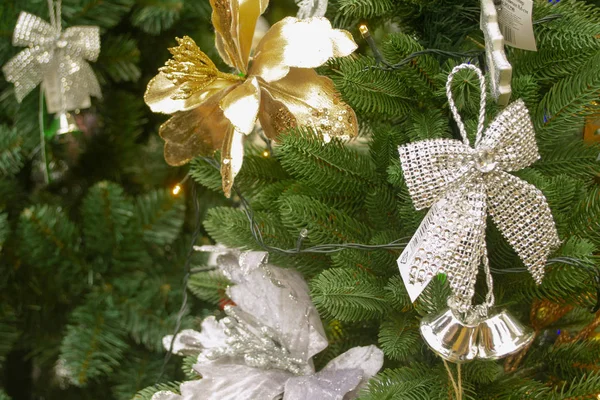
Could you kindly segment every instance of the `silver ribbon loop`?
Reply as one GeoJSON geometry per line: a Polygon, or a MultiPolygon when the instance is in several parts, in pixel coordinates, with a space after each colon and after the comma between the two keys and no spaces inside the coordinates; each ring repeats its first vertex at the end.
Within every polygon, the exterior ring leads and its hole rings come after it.
{"type": "Polygon", "coordinates": [[[50,113],[88,107],[90,102],[90,96],[101,97],[101,90],[96,77],[87,61],[96,61],[100,52],[100,34],[98,26],[75,26],[61,32],[58,22],[51,24],[32,14],[21,11],[13,35],[13,46],[27,47],[6,63],[2,69],[7,81],[14,84],[15,96],[19,102],[36,87],[43,82],[48,95],[48,109],[50,113]]]}
{"type": "MultiPolygon", "coordinates": [[[[470,309],[479,265],[487,262],[484,238],[487,212],[491,215],[495,224],[523,261],[538,284],[542,281],[546,261],[551,252],[560,242],[550,208],[542,192],[532,185],[507,173],[527,167],[540,158],[533,126],[526,105],[520,99],[510,105],[484,130],[485,107],[485,81],[481,71],[472,65],[464,64],[453,69],[448,80],[447,91],[450,107],[459,128],[463,141],[444,139],[427,140],[400,146],[399,154],[406,183],[416,209],[431,208],[416,234],[398,260],[400,270],[412,300],[416,299],[435,274],[443,271],[447,274],[454,296],[453,302],[461,312],[470,309]],[[482,91],[479,122],[475,148],[470,147],[468,137],[453,100],[451,90],[452,76],[464,67],[474,71],[479,75],[482,91]]],[[[493,303],[493,296],[488,296],[489,303],[493,303]]],[[[491,293],[491,275],[488,281],[491,293]]]]}

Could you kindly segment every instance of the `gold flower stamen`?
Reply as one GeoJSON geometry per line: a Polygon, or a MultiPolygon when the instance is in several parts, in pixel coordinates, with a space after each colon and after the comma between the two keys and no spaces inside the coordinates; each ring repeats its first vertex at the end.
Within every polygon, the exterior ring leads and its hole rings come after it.
{"type": "Polygon", "coordinates": [[[179,46],[168,49],[173,56],[173,59],[168,60],[165,66],[159,69],[170,80],[176,85],[181,87],[171,97],[175,100],[189,99],[192,95],[202,91],[216,80],[220,78],[230,81],[243,81],[244,78],[236,75],[220,72],[215,65],[205,53],[201,51],[194,41],[188,35],[177,39],[179,46]]]}

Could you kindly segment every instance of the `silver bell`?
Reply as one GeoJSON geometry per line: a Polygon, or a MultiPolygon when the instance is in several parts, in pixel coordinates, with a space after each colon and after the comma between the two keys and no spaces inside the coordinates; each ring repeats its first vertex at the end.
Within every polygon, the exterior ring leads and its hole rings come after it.
{"type": "Polygon", "coordinates": [[[56,135],[61,135],[65,134],[79,131],[77,124],[73,115],[69,112],[62,112],[57,114],[55,118],[58,122],[58,127],[56,131],[56,135]]]}
{"type": "Polygon", "coordinates": [[[422,320],[420,330],[425,341],[433,351],[447,361],[458,363],[470,361],[474,359],[495,360],[519,351],[528,345],[534,338],[535,334],[522,325],[505,310],[491,317],[467,324],[457,317],[452,309],[448,309],[439,315],[426,317],[422,320]]]}
{"type": "Polygon", "coordinates": [[[447,309],[443,314],[435,316],[427,316],[421,321],[420,332],[426,342],[433,351],[446,360],[457,363],[465,362],[473,360],[477,355],[478,351],[477,342],[477,325],[469,325],[465,324],[459,320],[451,309],[447,309]]]}
{"type": "Polygon", "coordinates": [[[478,354],[477,358],[482,359],[493,360],[498,359],[519,351],[525,347],[533,340],[535,335],[531,330],[524,327],[505,310],[479,323],[479,330],[477,342],[478,354]]]}

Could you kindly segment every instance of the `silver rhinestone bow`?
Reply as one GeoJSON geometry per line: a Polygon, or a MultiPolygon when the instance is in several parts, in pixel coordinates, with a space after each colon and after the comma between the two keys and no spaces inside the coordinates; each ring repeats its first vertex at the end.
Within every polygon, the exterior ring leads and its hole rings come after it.
{"type": "Polygon", "coordinates": [[[459,128],[463,140],[439,139],[422,141],[400,146],[399,153],[405,180],[416,209],[431,208],[415,235],[398,260],[401,274],[412,300],[416,299],[434,275],[440,272],[446,273],[454,296],[451,302],[454,308],[464,312],[470,310],[479,265],[483,263],[487,277],[489,290],[486,307],[493,305],[492,283],[485,245],[486,215],[490,214],[495,224],[526,265],[537,283],[541,283],[547,258],[553,249],[560,243],[551,211],[542,192],[532,185],[508,173],[522,169],[539,159],[533,126],[526,105],[519,99],[500,113],[484,132],[486,82],[480,70],[473,65],[464,64],[454,68],[448,78],[447,93],[451,110],[459,128]],[[482,96],[475,148],[470,146],[466,131],[452,97],[451,86],[454,73],[466,68],[475,71],[479,76],[482,96]]]}
{"type": "Polygon", "coordinates": [[[62,31],[60,24],[60,8],[58,4],[55,12],[50,1],[51,24],[34,15],[24,12],[20,13],[13,35],[13,46],[28,46],[6,63],[2,69],[7,81],[13,83],[18,103],[41,82],[44,88],[49,113],[63,112],[90,106],[90,96],[101,97],[101,90],[96,77],[87,61],[96,61],[100,52],[100,41],[99,26],[75,26],[62,31]]]}

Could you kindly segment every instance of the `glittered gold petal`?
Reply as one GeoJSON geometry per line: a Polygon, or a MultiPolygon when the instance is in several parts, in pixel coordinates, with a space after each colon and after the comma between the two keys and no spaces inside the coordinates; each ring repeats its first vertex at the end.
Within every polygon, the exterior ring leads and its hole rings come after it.
{"type": "MultiPolygon", "coordinates": [[[[260,82],[261,87],[270,93],[269,94],[289,111],[288,117],[280,110],[280,117],[289,120],[289,114],[294,115],[297,125],[311,126],[322,134],[325,141],[329,141],[333,136],[345,139],[357,136],[358,132],[358,125],[355,113],[350,106],[342,101],[330,78],[319,76],[313,69],[291,68],[287,76],[279,81],[269,83],[260,82]]],[[[269,120],[274,121],[273,117],[264,117],[265,113],[269,112],[266,107],[270,105],[266,102],[259,112],[261,122],[269,120]]],[[[263,129],[281,130],[281,126],[272,126],[266,129],[264,124],[263,129]]],[[[294,120],[288,123],[294,124],[294,120]]]]}
{"type": "Polygon", "coordinates": [[[259,116],[260,123],[265,135],[270,139],[276,139],[279,133],[289,129],[294,128],[298,125],[296,118],[289,110],[284,103],[273,98],[267,90],[263,89],[261,91],[261,102],[259,116]]]}
{"type": "Polygon", "coordinates": [[[358,47],[348,31],[333,29],[330,22],[325,18],[311,18],[303,20],[292,17],[288,17],[273,25],[258,45],[254,59],[249,74],[259,76],[269,83],[280,79],[287,75],[290,67],[307,68],[314,68],[320,66],[333,57],[348,56],[358,47]]]}
{"type": "Polygon", "coordinates": [[[228,118],[234,127],[240,132],[247,135],[253,131],[260,105],[260,90],[256,78],[251,78],[231,91],[220,101],[220,106],[226,118],[228,118]]]}
{"type": "Polygon", "coordinates": [[[216,37],[215,41],[217,49],[225,62],[232,67],[238,69],[241,73],[246,73],[252,42],[257,21],[260,16],[266,9],[268,5],[268,0],[210,0],[213,11],[212,17],[212,21],[216,31],[216,37]]]}
{"type": "Polygon", "coordinates": [[[245,73],[246,69],[246,65],[242,61],[241,53],[237,39],[238,25],[238,19],[239,9],[238,0],[210,0],[212,11],[212,22],[215,29],[215,41],[216,47],[221,57],[228,65],[245,73]]]}
{"type": "Polygon", "coordinates": [[[153,112],[158,112],[168,114],[172,114],[179,111],[186,111],[194,108],[201,104],[206,100],[218,92],[229,87],[233,86],[237,83],[221,79],[216,80],[201,92],[197,93],[186,99],[173,99],[178,90],[178,86],[174,85],[171,80],[168,79],[164,73],[158,73],[148,84],[144,97],[145,102],[153,112]]]}
{"type": "Polygon", "coordinates": [[[223,190],[226,197],[230,197],[232,187],[236,176],[241,169],[243,163],[244,151],[244,134],[231,127],[226,133],[223,143],[221,161],[221,171],[223,190]]]}
{"type": "Polygon", "coordinates": [[[223,113],[219,106],[219,102],[231,89],[226,89],[208,99],[198,107],[191,110],[177,113],[161,126],[159,133],[165,141],[164,157],[168,164],[175,166],[183,165],[198,155],[208,155],[221,147],[228,130],[233,129],[228,119],[224,117],[223,113]]]}

